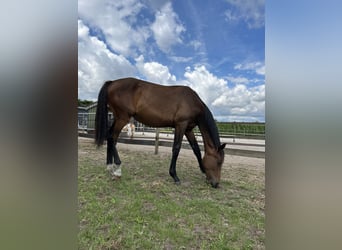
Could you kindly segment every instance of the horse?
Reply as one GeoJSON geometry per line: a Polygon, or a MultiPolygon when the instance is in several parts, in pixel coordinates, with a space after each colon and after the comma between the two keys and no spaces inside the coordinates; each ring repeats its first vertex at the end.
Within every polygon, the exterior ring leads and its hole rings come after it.
{"type": "Polygon", "coordinates": [[[135,131],[135,126],[134,124],[130,122],[131,123],[126,124],[123,128],[122,131],[126,131],[127,132],[127,136],[131,138],[132,139],[133,139],[135,131]]]}
{"type": "Polygon", "coordinates": [[[169,169],[169,173],[176,184],[180,184],[180,180],[177,175],[176,170],[176,163],[181,147],[183,136],[185,135],[197,159],[200,169],[206,176],[207,181],[212,187],[218,188],[221,176],[221,169],[224,159],[224,149],[227,144],[221,144],[217,127],[212,114],[207,106],[200,98],[197,93],[187,86],[165,86],[134,78],[123,78],[117,80],[105,82],[99,92],[95,120],[95,142],[98,147],[104,144],[105,138],[107,141],[107,166],[113,166],[113,157],[117,170],[113,173],[121,178],[121,161],[116,146],[119,134],[124,126],[129,122],[132,117],[136,120],[148,126],[155,127],[170,127],[174,128],[174,140],[172,148],[172,156],[169,169]],[[203,138],[205,154],[202,160],[200,149],[193,130],[197,125],[203,138]],[[108,121],[108,111],[113,111],[114,117],[113,125],[109,126],[108,121]]]}

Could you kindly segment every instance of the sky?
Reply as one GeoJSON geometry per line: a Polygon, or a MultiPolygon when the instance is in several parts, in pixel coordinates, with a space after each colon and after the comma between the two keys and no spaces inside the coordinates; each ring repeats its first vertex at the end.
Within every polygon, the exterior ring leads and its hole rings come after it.
{"type": "Polygon", "coordinates": [[[214,1],[194,0],[183,1],[151,0],[78,0],[78,98],[96,101],[99,90],[105,81],[128,77],[134,77],[165,85],[186,85],[196,91],[212,112],[216,120],[229,122],[238,121],[252,122],[256,121],[265,122],[265,21],[264,0],[218,0],[214,1]]]}

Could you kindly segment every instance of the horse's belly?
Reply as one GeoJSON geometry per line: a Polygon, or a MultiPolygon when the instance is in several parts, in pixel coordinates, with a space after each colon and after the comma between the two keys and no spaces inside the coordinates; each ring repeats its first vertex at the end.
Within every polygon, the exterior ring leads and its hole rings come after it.
{"type": "Polygon", "coordinates": [[[174,121],[170,119],[165,118],[158,116],[146,116],[142,117],[136,114],[135,119],[138,121],[148,126],[155,127],[174,127],[174,121]]]}

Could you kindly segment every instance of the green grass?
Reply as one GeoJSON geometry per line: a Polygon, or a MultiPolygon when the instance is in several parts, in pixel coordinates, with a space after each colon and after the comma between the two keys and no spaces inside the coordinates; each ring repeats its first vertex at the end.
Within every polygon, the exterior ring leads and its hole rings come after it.
{"type": "Polygon", "coordinates": [[[231,122],[227,123],[223,122],[218,122],[217,125],[221,135],[224,134],[243,135],[264,135],[265,133],[265,123],[245,123],[231,122]]]}
{"type": "MultiPolygon", "coordinates": [[[[261,139],[264,138],[265,132],[265,123],[239,122],[217,122],[216,124],[221,135],[227,136],[231,135],[242,136],[257,136],[261,139]]],[[[162,127],[161,132],[166,133],[173,133],[173,129],[169,128],[163,128],[162,127]]],[[[195,133],[199,133],[199,130],[197,126],[195,129],[195,133]]]]}
{"type": "Polygon", "coordinates": [[[178,175],[182,183],[177,186],[168,174],[170,155],[166,154],[153,155],[153,148],[150,152],[119,150],[123,166],[123,177],[117,181],[112,181],[104,166],[105,154],[105,148],[98,150],[90,143],[80,142],[79,147],[79,175],[78,179],[79,193],[79,232],[78,237],[79,249],[264,249],[264,172],[246,168],[232,167],[227,162],[222,171],[222,179],[220,189],[214,189],[205,183],[205,178],[195,163],[194,158],[180,157],[178,161],[178,175]]]}

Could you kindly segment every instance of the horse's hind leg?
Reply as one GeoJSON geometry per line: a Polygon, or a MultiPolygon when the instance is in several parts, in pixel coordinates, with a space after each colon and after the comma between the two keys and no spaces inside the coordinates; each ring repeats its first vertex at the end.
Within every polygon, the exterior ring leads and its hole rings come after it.
{"type": "Polygon", "coordinates": [[[116,165],[116,169],[112,169],[112,175],[115,177],[121,177],[121,162],[116,146],[119,135],[122,129],[127,122],[126,120],[116,120],[115,118],[112,128],[111,139],[110,137],[108,141],[107,156],[107,165],[108,163],[108,158],[111,157],[111,163],[109,164],[112,164],[112,160],[114,157],[114,164],[116,165]]]}
{"type": "Polygon", "coordinates": [[[205,170],[203,166],[202,161],[201,152],[198,143],[194,134],[192,130],[188,131],[187,130],[185,134],[195,155],[199,164],[199,166],[202,172],[205,173],[205,170]]]}
{"type": "Polygon", "coordinates": [[[114,148],[113,133],[114,127],[114,123],[110,128],[108,132],[107,139],[107,166],[112,165],[113,163],[114,148]]]}

